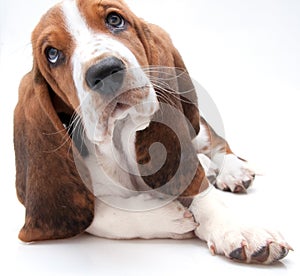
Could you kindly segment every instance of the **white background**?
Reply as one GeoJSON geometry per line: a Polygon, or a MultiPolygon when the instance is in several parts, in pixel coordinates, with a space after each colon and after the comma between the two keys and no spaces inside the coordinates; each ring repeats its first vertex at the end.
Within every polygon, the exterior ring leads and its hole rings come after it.
{"type": "Polygon", "coordinates": [[[264,175],[257,178],[254,186],[247,195],[227,195],[233,206],[247,218],[258,221],[267,227],[273,226],[280,229],[295,250],[286,259],[272,267],[236,264],[221,257],[212,257],[206,248],[205,244],[197,240],[183,241],[160,240],[150,241],[114,241],[98,239],[87,235],[64,241],[57,241],[25,245],[18,241],[17,234],[23,222],[24,210],[16,199],[14,187],[14,161],[12,129],[13,109],[17,100],[17,90],[20,79],[31,67],[31,55],[30,34],[40,17],[55,1],[14,0],[10,1],[0,0],[0,100],[1,136],[0,150],[2,182],[0,186],[0,200],[1,228],[0,232],[1,256],[0,274],[11,275],[108,275],[210,275],[224,274],[229,275],[295,275],[300,272],[299,241],[299,190],[300,182],[299,141],[300,47],[300,0],[187,0],[183,1],[161,0],[142,1],[134,0],[127,1],[136,13],[142,17],[165,28],[170,34],[183,57],[192,77],[198,81],[209,93],[217,105],[224,121],[227,139],[237,154],[251,161],[264,175]]]}

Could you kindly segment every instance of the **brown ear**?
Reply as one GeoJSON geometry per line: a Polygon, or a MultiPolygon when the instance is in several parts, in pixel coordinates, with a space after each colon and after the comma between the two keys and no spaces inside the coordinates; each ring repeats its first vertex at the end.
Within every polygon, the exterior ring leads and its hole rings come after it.
{"type": "Polygon", "coordinates": [[[167,68],[162,68],[162,75],[171,73],[168,78],[158,81],[165,86],[160,91],[160,87],[154,86],[161,104],[160,111],[155,114],[148,128],[137,133],[136,138],[136,143],[137,161],[141,165],[139,169],[144,180],[151,188],[164,188],[160,190],[169,195],[180,195],[185,198],[192,197],[208,187],[208,182],[205,176],[204,171],[197,157],[192,141],[199,131],[199,126],[200,118],[197,103],[197,95],[193,84],[187,72],[183,61],[179,53],[173,45],[171,40],[166,32],[157,26],[140,21],[138,30],[138,34],[144,46],[147,56],[149,66],[156,66],[155,70],[149,70],[149,72],[155,75],[150,75],[154,81],[159,77],[160,67],[169,67],[167,68]],[[153,167],[155,167],[156,160],[160,160],[162,153],[158,147],[157,151],[149,148],[157,142],[163,145],[166,152],[166,160],[162,167],[153,174],[153,167]],[[181,117],[178,112],[174,112],[167,105],[174,107],[185,115],[181,117]],[[172,185],[164,185],[167,183],[172,185]]]}
{"type": "Polygon", "coordinates": [[[156,25],[147,23],[141,21],[141,23],[139,34],[140,38],[145,46],[145,50],[147,55],[150,66],[156,66],[176,68],[175,73],[177,76],[177,87],[175,88],[180,95],[182,108],[185,115],[193,129],[190,129],[191,138],[198,134],[200,126],[199,124],[200,118],[198,107],[198,100],[196,91],[182,58],[178,51],[173,44],[168,34],[163,29],[156,25]]]}
{"type": "Polygon", "coordinates": [[[19,95],[19,101],[15,109],[14,118],[14,139],[16,163],[16,186],[18,198],[26,209],[25,223],[19,234],[19,238],[23,241],[28,242],[41,240],[65,238],[74,236],[82,232],[89,226],[93,219],[94,205],[94,197],[84,185],[78,173],[73,159],[71,141],[58,116],[49,93],[48,86],[37,68],[24,77],[20,84],[19,95]]]}

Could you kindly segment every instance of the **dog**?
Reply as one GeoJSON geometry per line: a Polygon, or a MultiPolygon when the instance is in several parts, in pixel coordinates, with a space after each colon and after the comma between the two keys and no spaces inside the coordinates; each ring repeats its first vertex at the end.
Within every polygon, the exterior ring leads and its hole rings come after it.
{"type": "Polygon", "coordinates": [[[49,10],[41,19],[32,34],[33,69],[22,79],[19,90],[19,98],[14,115],[14,141],[16,161],[16,187],[18,199],[26,208],[25,223],[19,234],[19,239],[26,242],[68,238],[85,232],[110,239],[161,238],[183,239],[197,237],[206,242],[212,254],[220,254],[240,262],[269,264],[284,258],[292,249],[279,232],[243,225],[233,218],[231,211],[224,206],[222,196],[215,189],[242,193],[252,185],[255,175],[246,162],[234,154],[225,140],[217,134],[199,113],[196,90],[179,53],[164,30],[137,17],[122,0],[65,0],[49,10]]]}

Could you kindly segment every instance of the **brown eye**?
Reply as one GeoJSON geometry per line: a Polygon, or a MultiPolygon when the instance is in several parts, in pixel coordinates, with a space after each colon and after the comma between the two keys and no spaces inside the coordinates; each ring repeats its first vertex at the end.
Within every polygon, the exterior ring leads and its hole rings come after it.
{"type": "Polygon", "coordinates": [[[106,18],[106,24],[111,28],[114,30],[121,30],[125,29],[126,23],[126,22],[122,16],[115,12],[111,12],[113,13],[108,14],[106,18]]]}

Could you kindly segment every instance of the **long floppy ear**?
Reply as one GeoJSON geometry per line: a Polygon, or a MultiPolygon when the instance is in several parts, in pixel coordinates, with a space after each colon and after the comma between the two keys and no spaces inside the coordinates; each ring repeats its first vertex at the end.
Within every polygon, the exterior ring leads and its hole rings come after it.
{"type": "Polygon", "coordinates": [[[199,123],[200,121],[200,117],[198,107],[198,100],[196,91],[192,81],[189,75],[183,60],[180,54],[173,44],[171,39],[168,34],[163,29],[156,25],[147,23],[145,23],[142,19],[139,34],[140,38],[143,42],[150,66],[172,67],[176,68],[175,73],[177,76],[177,91],[180,95],[182,108],[185,115],[193,129],[190,129],[191,138],[198,134],[200,127],[199,123]]]}
{"type": "Polygon", "coordinates": [[[26,208],[25,223],[19,234],[21,240],[27,242],[50,239],[55,239],[71,237],[81,233],[89,226],[93,219],[94,211],[94,197],[84,185],[77,170],[73,159],[71,141],[54,107],[55,100],[49,93],[50,89],[36,65],[33,70],[25,76],[21,82],[19,90],[19,100],[14,112],[14,139],[16,163],[16,186],[18,198],[26,208]]]}
{"type": "Polygon", "coordinates": [[[155,69],[148,72],[155,74],[151,77],[160,102],[160,111],[156,113],[148,128],[137,133],[136,138],[136,143],[137,161],[141,165],[139,168],[145,182],[152,188],[162,188],[163,193],[171,195],[180,195],[185,198],[191,198],[207,188],[208,184],[204,171],[197,157],[192,141],[199,131],[200,116],[197,105],[197,95],[193,84],[188,74],[183,61],[179,53],[173,45],[171,40],[168,34],[158,26],[146,23],[142,19],[138,24],[137,33],[144,46],[150,68],[154,65],[155,69]],[[153,173],[153,168],[156,167],[157,160],[161,159],[162,151],[161,147],[151,147],[157,143],[162,144],[165,150],[166,155],[165,162],[159,170],[153,173]],[[154,85],[158,78],[158,86],[154,85]],[[173,106],[180,112],[174,111],[173,106]],[[160,79],[164,75],[168,78],[160,79]],[[184,115],[180,117],[180,113],[184,115]]]}

